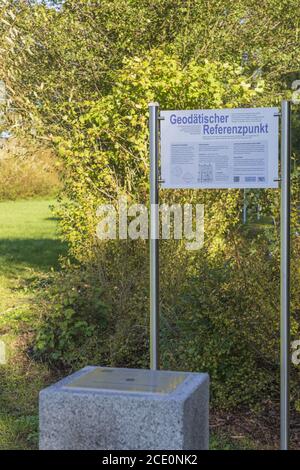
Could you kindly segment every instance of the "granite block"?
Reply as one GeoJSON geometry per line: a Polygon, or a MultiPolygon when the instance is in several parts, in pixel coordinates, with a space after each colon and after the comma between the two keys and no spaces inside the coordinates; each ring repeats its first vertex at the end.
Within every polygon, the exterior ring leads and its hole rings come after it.
{"type": "Polygon", "coordinates": [[[107,368],[88,366],[40,392],[40,450],[85,450],[89,449],[100,450],[199,450],[208,448],[209,435],[208,426],[209,392],[209,376],[205,373],[198,373],[107,368]]]}

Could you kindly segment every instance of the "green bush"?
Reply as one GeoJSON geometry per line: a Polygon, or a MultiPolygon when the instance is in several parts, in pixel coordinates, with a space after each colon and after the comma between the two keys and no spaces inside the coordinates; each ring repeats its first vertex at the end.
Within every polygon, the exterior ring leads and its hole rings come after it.
{"type": "Polygon", "coordinates": [[[93,353],[94,360],[98,360],[97,351],[101,350],[107,331],[107,319],[108,313],[107,308],[102,299],[102,287],[90,284],[90,280],[83,270],[73,270],[63,276],[56,274],[56,282],[52,283],[47,296],[43,296],[40,303],[40,307],[44,306],[46,311],[51,310],[51,315],[47,316],[46,323],[44,318],[35,326],[37,333],[35,338],[34,349],[35,355],[41,357],[47,351],[47,359],[50,363],[64,367],[75,366],[83,363],[87,360],[86,355],[94,340],[102,338],[97,346],[89,351],[93,353]]]}
{"type": "MultiPolygon", "coordinates": [[[[279,269],[278,251],[270,258],[270,240],[263,231],[251,236],[246,230],[236,232],[231,239],[232,246],[228,245],[226,251],[212,257],[204,247],[195,254],[188,254],[176,241],[162,242],[161,251],[161,365],[163,369],[202,371],[209,371],[211,379],[211,393],[213,405],[224,409],[231,409],[236,406],[251,406],[260,408],[271,400],[278,402],[279,392],[279,269]]],[[[44,304],[35,344],[35,355],[57,366],[74,369],[89,364],[125,367],[149,367],[149,342],[148,247],[145,242],[108,242],[105,249],[99,250],[94,263],[63,274],[50,289],[48,304],[44,304]]],[[[293,265],[293,299],[300,298],[300,271],[298,265],[293,265]]],[[[299,400],[299,372],[297,367],[292,367],[292,400],[299,400]]],[[[294,312],[292,327],[294,336],[299,337],[299,312],[294,312]]]]}
{"type": "MultiPolygon", "coordinates": [[[[261,96],[263,83],[247,81],[240,66],[206,61],[200,64],[191,61],[183,67],[178,58],[154,51],[145,58],[136,58],[125,62],[123,69],[114,75],[115,83],[111,93],[94,102],[85,102],[77,106],[71,103],[66,111],[65,122],[69,122],[69,134],[56,139],[66,170],[60,211],[62,234],[69,244],[74,268],[67,268],[53,284],[43,308],[36,338],[35,353],[44,359],[73,368],[89,363],[118,366],[147,367],[149,361],[148,292],[148,243],[142,240],[101,242],[95,236],[97,223],[96,210],[100,203],[115,203],[119,195],[127,195],[131,201],[148,202],[148,133],[147,112],[148,102],[157,100],[163,109],[221,108],[263,104],[266,98],[261,96]]],[[[161,335],[162,367],[186,370],[208,370],[211,376],[213,404],[225,408],[241,405],[260,405],[269,400],[277,401],[279,390],[279,314],[278,191],[261,191],[259,200],[270,222],[254,227],[241,225],[242,194],[239,190],[193,191],[161,191],[161,202],[191,202],[205,204],[205,245],[199,252],[187,252],[182,242],[169,240],[161,242],[161,335]]],[[[293,299],[299,295],[299,265],[293,262],[293,299]]],[[[299,334],[299,309],[297,299],[293,306],[293,334],[299,334]]],[[[293,210],[293,228],[300,227],[296,209],[300,190],[295,190],[293,210]]],[[[299,241],[295,235],[294,260],[299,257],[299,241]]],[[[293,396],[297,397],[297,370],[293,370],[294,377],[293,396]]]]}

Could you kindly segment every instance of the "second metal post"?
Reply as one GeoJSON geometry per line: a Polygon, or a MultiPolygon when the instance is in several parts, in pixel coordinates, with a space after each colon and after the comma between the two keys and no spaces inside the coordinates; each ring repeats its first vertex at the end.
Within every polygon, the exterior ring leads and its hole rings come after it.
{"type": "Polygon", "coordinates": [[[159,127],[158,123],[159,103],[149,103],[149,122],[150,144],[150,367],[153,371],[159,369],[159,185],[159,178],[159,127]]]}
{"type": "Polygon", "coordinates": [[[280,346],[281,351],[280,370],[280,435],[280,444],[281,450],[287,450],[289,446],[289,436],[290,392],[289,376],[290,366],[290,170],[291,148],[291,102],[284,100],[282,104],[281,148],[281,278],[280,282],[281,288],[281,316],[280,333],[281,337],[280,346]]]}

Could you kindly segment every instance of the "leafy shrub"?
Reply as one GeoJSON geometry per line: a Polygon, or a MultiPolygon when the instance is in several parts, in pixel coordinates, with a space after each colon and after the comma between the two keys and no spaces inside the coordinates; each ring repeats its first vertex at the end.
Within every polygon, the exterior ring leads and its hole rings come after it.
{"type": "MultiPolygon", "coordinates": [[[[278,250],[270,258],[270,241],[263,231],[250,235],[246,230],[237,232],[231,237],[232,247],[228,246],[225,253],[211,257],[205,247],[195,254],[189,254],[174,241],[161,243],[161,325],[160,330],[161,368],[175,370],[208,371],[211,378],[211,395],[214,406],[229,409],[238,406],[254,406],[258,409],[271,400],[278,403],[279,393],[279,268],[278,250]]],[[[35,345],[35,354],[51,363],[73,369],[89,364],[125,367],[149,367],[149,307],[148,284],[148,248],[146,242],[108,242],[104,250],[98,251],[96,262],[67,273],[54,281],[54,286],[50,291],[49,304],[44,304],[35,345]]],[[[296,263],[293,267],[293,299],[300,298],[300,270],[296,263]]],[[[292,398],[299,401],[299,369],[292,367],[292,398]]],[[[294,338],[299,336],[299,311],[294,312],[292,327],[294,338]]]]}
{"type": "Polygon", "coordinates": [[[51,315],[47,316],[46,323],[44,318],[36,326],[37,333],[35,338],[34,347],[35,355],[40,356],[46,351],[49,362],[64,367],[72,365],[77,365],[86,362],[86,346],[91,347],[91,338],[104,338],[97,347],[92,350],[94,359],[98,358],[96,352],[100,348],[107,333],[107,308],[101,298],[102,290],[99,286],[91,285],[84,271],[78,270],[72,270],[61,279],[61,275],[57,275],[56,282],[52,284],[47,296],[44,297],[40,305],[47,309],[51,310],[51,315]]]}
{"type": "MultiPolygon", "coordinates": [[[[54,284],[54,288],[44,306],[37,336],[36,353],[49,360],[73,367],[89,362],[121,366],[146,367],[149,359],[148,296],[148,243],[143,241],[98,242],[95,236],[97,222],[96,209],[101,202],[115,202],[119,195],[127,194],[131,201],[148,202],[148,131],[147,114],[148,102],[157,100],[163,109],[221,108],[262,104],[265,97],[261,98],[262,82],[250,83],[239,66],[205,61],[199,65],[192,61],[182,67],[178,58],[155,51],[144,58],[136,58],[125,62],[124,69],[115,74],[115,84],[111,93],[94,102],[68,105],[65,118],[69,125],[68,135],[56,139],[66,170],[60,211],[62,232],[70,247],[70,253],[80,267],[66,270],[54,284]],[[96,307],[96,299],[104,303],[96,307]]],[[[239,190],[193,191],[161,191],[161,202],[191,202],[205,204],[205,245],[199,252],[187,252],[182,242],[169,240],[161,242],[161,333],[162,367],[171,369],[208,370],[211,376],[214,404],[224,408],[261,403],[278,398],[279,373],[278,340],[279,316],[278,191],[263,191],[260,200],[263,209],[275,223],[257,227],[243,227],[241,223],[242,195],[239,190]]],[[[299,268],[296,262],[293,266],[294,273],[293,296],[299,295],[299,268]]],[[[298,334],[299,308],[296,300],[293,309],[293,332],[298,334]]],[[[296,190],[293,217],[294,228],[300,225],[295,213],[300,196],[296,190]]],[[[294,260],[299,257],[299,242],[295,245],[294,260]]],[[[293,387],[295,399],[299,392],[293,387]]],[[[295,381],[298,371],[293,371],[295,381]]]]}

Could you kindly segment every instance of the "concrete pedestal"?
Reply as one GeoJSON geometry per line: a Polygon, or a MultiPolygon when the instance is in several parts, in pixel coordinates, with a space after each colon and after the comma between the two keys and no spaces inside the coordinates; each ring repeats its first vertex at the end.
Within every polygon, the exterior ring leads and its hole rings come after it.
{"type": "Polygon", "coordinates": [[[120,450],[199,450],[208,448],[209,433],[208,427],[209,385],[208,374],[128,369],[119,369],[95,367],[88,366],[40,392],[40,449],[58,450],[69,449],[80,450],[89,449],[120,450]]]}

